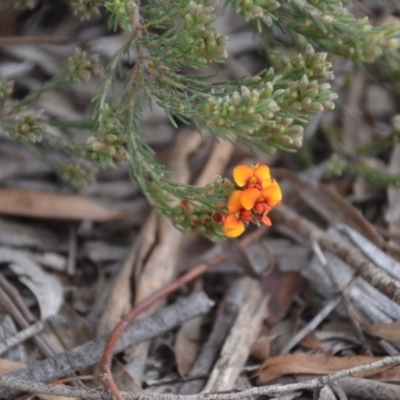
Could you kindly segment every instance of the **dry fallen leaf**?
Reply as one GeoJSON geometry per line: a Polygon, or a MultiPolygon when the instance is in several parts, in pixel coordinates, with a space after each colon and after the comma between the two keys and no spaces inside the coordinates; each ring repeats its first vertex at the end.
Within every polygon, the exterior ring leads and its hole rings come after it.
{"type": "Polygon", "coordinates": [[[43,320],[49,317],[57,314],[63,302],[63,289],[61,284],[54,274],[45,272],[39,265],[26,255],[19,251],[0,247],[0,262],[4,262],[8,263],[8,267],[15,273],[20,281],[26,286],[27,286],[34,295],[39,305],[41,319],[43,320]]]}
{"type": "MultiPolygon", "coordinates": [[[[282,350],[298,331],[300,323],[300,315],[304,308],[298,306],[294,306],[292,311],[286,318],[275,325],[270,329],[269,334],[271,336],[275,336],[271,344],[270,349],[270,357],[276,356],[280,354],[282,350]]],[[[269,309],[273,308],[269,304],[269,309]]],[[[266,321],[270,322],[269,317],[266,321]]]]}
{"type": "Polygon", "coordinates": [[[4,375],[25,367],[26,366],[25,364],[6,359],[2,358],[0,358],[0,375],[4,375]]]}
{"type": "Polygon", "coordinates": [[[177,367],[180,376],[185,377],[188,375],[196,360],[199,348],[200,334],[201,327],[203,320],[202,316],[191,320],[184,324],[175,337],[174,349],[177,367]]]}
{"type": "Polygon", "coordinates": [[[365,323],[364,321],[359,320],[360,326],[368,333],[373,336],[375,336],[400,345],[400,321],[395,321],[391,323],[381,324],[375,324],[377,325],[365,323]]]}
{"type": "Polygon", "coordinates": [[[312,334],[310,334],[306,336],[299,342],[299,346],[310,349],[315,350],[317,350],[321,352],[326,353],[326,351],[321,342],[317,337],[312,334]]]}
{"type": "Polygon", "coordinates": [[[281,321],[290,308],[294,297],[298,294],[302,287],[304,281],[300,273],[294,272],[281,272],[277,265],[273,265],[272,269],[265,275],[261,279],[261,287],[264,293],[270,297],[269,305],[270,313],[267,320],[272,324],[275,324],[281,321]]]}
{"type": "Polygon", "coordinates": [[[250,356],[256,360],[262,362],[263,362],[269,358],[270,354],[271,344],[276,337],[278,335],[261,335],[252,346],[250,350],[250,356]]]}
{"type": "MultiPolygon", "coordinates": [[[[364,356],[357,356],[341,357],[322,354],[313,354],[300,353],[273,357],[265,361],[256,372],[255,377],[259,377],[259,382],[263,384],[279,378],[284,375],[293,374],[305,374],[326,375],[340,370],[354,367],[380,360],[382,357],[364,356]]],[[[369,372],[362,375],[365,376],[375,373],[377,371],[369,372]]],[[[361,374],[356,375],[360,376],[361,374]]]]}
{"type": "Polygon", "coordinates": [[[398,365],[392,367],[373,374],[368,377],[370,379],[385,381],[399,381],[400,379],[400,366],[398,365]]]}
{"type": "Polygon", "coordinates": [[[70,195],[64,195],[27,190],[4,188],[0,188],[0,214],[10,215],[34,218],[41,218],[67,220],[87,220],[99,222],[123,218],[129,218],[129,214],[123,212],[119,210],[104,207],[91,200],[82,197],[70,195]]]}

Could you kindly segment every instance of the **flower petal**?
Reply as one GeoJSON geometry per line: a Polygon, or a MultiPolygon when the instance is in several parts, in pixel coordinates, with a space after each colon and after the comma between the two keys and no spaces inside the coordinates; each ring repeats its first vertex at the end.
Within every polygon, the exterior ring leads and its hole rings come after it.
{"type": "Polygon", "coordinates": [[[245,186],[248,182],[254,175],[254,171],[252,167],[247,165],[240,165],[236,167],[235,167],[233,171],[233,175],[235,183],[240,187],[241,187],[245,186]]]}
{"type": "Polygon", "coordinates": [[[266,210],[262,216],[261,221],[261,222],[267,226],[271,226],[272,224],[272,223],[269,217],[267,216],[268,210],[266,210]]]}
{"type": "Polygon", "coordinates": [[[251,210],[259,199],[260,199],[261,195],[261,191],[259,189],[253,188],[251,189],[247,189],[241,192],[240,201],[244,209],[249,210],[251,210]]]}
{"type": "Polygon", "coordinates": [[[266,179],[261,182],[261,185],[262,189],[265,189],[273,183],[274,179],[268,178],[270,179],[266,179]]]}
{"type": "Polygon", "coordinates": [[[242,193],[243,192],[239,190],[235,190],[231,195],[228,201],[228,203],[227,207],[229,212],[232,213],[236,213],[244,209],[241,203],[240,198],[242,193]]]}
{"type": "MultiPolygon", "coordinates": [[[[272,180],[272,182],[269,186],[262,190],[261,195],[265,200],[265,203],[271,208],[272,208],[281,203],[282,197],[282,193],[280,188],[278,184],[275,180],[272,180]]],[[[242,197],[241,200],[242,202],[242,197]]]]}
{"type": "Polygon", "coordinates": [[[232,238],[237,237],[242,234],[245,230],[245,226],[243,222],[238,219],[234,214],[229,214],[226,218],[223,225],[223,228],[225,236],[232,238]]]}
{"type": "Polygon", "coordinates": [[[254,169],[254,176],[256,177],[258,182],[261,183],[266,180],[271,179],[270,170],[266,165],[261,165],[254,169]]]}

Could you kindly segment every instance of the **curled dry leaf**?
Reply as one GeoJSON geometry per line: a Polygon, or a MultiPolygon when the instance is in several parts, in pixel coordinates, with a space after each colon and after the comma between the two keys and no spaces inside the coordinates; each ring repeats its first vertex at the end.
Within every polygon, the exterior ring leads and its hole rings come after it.
{"type": "Polygon", "coordinates": [[[306,336],[299,342],[299,345],[305,348],[311,349],[313,350],[317,350],[321,352],[326,353],[326,351],[321,342],[317,337],[312,334],[310,334],[306,336]]]}
{"type": "Polygon", "coordinates": [[[27,286],[37,299],[39,305],[41,318],[43,320],[49,317],[57,314],[63,302],[63,289],[59,281],[53,274],[47,273],[37,264],[31,259],[20,252],[5,248],[0,248],[0,262],[4,262],[9,263],[9,268],[17,275],[19,280],[25,285],[27,286]]]}
{"type": "Polygon", "coordinates": [[[400,344],[400,321],[395,321],[391,323],[381,324],[369,324],[359,319],[360,326],[369,334],[376,337],[383,339],[396,344],[400,344]]]}
{"type": "Polygon", "coordinates": [[[277,265],[273,265],[272,269],[265,275],[261,279],[261,287],[264,293],[270,297],[269,304],[270,313],[267,320],[272,324],[275,324],[281,321],[290,308],[294,297],[298,294],[303,284],[303,279],[300,273],[294,272],[282,272],[277,265]]]}
{"type": "Polygon", "coordinates": [[[276,338],[276,335],[261,335],[255,342],[252,346],[250,350],[250,356],[256,360],[262,362],[263,362],[269,358],[270,354],[270,350],[272,341],[276,338]]]}
{"type": "MultiPolygon", "coordinates": [[[[322,354],[313,354],[300,353],[273,357],[265,361],[256,372],[255,377],[259,377],[259,382],[263,384],[279,378],[284,375],[293,374],[307,374],[324,375],[336,372],[341,370],[358,366],[368,363],[379,361],[382,357],[364,356],[359,356],[341,357],[322,354]]],[[[371,375],[377,371],[370,371],[361,376],[371,375]]]]}
{"type": "Polygon", "coordinates": [[[202,317],[197,317],[184,324],[175,337],[174,349],[177,367],[180,376],[186,377],[189,373],[196,360],[199,348],[201,326],[203,319],[202,317]]]}
{"type": "MultiPolygon", "coordinates": [[[[274,337],[270,347],[270,356],[275,356],[279,355],[288,342],[294,337],[299,328],[300,322],[300,315],[303,310],[303,307],[296,306],[290,314],[283,320],[279,322],[270,329],[269,335],[274,337]]],[[[270,322],[269,317],[266,321],[270,322]]],[[[268,308],[272,308],[270,304],[268,308]]]]}

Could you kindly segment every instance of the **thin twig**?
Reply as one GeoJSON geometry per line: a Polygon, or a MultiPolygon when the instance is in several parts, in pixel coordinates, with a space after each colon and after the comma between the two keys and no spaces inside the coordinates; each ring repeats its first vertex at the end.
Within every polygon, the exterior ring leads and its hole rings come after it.
{"type": "Polygon", "coordinates": [[[0,342],[0,356],[6,352],[11,348],[19,344],[41,332],[48,326],[50,322],[55,323],[58,316],[53,316],[44,321],[40,321],[19,332],[13,336],[6,339],[2,342],[0,342]]]}
{"type": "Polygon", "coordinates": [[[77,249],[77,228],[76,224],[73,222],[70,224],[69,231],[68,255],[67,269],[67,273],[71,276],[74,276],[76,271],[77,249]]]}
{"type": "Polygon", "coordinates": [[[179,393],[184,394],[192,394],[200,392],[205,385],[207,376],[218,357],[223,343],[237,316],[245,294],[245,287],[238,281],[229,290],[223,302],[222,308],[214,324],[211,332],[207,340],[203,346],[189,374],[189,378],[196,376],[203,375],[203,378],[184,383],[179,389],[179,393]]]}
{"type": "Polygon", "coordinates": [[[329,265],[326,258],[317,242],[313,240],[312,247],[315,255],[316,255],[330,279],[334,286],[339,291],[351,322],[353,325],[364,350],[365,354],[372,355],[372,352],[369,346],[356,317],[356,313],[352,304],[347,295],[347,291],[342,288],[329,265]]]}
{"type": "MultiPolygon", "coordinates": [[[[208,312],[214,303],[203,293],[199,293],[189,297],[179,300],[174,304],[164,308],[149,317],[144,318],[132,324],[122,336],[115,349],[115,353],[118,353],[133,345],[160,335],[178,326],[189,319],[202,315],[208,312]]],[[[13,372],[1,377],[1,379],[6,379],[6,377],[35,382],[46,382],[61,378],[72,373],[98,363],[101,359],[106,341],[106,337],[100,337],[85,343],[56,356],[32,363],[26,368],[13,372]]],[[[0,388],[0,399],[5,399],[10,400],[21,395],[22,393],[0,388]]]]}
{"type": "Polygon", "coordinates": [[[294,347],[303,339],[309,334],[313,332],[321,323],[337,306],[341,301],[341,296],[337,296],[327,303],[309,323],[296,334],[293,337],[284,347],[281,352],[281,354],[288,354],[293,347],[294,347]]]}
{"type": "MultiPolygon", "coordinates": [[[[29,324],[22,313],[14,303],[9,294],[4,289],[2,285],[4,277],[0,273],[0,303],[5,312],[10,315],[20,328],[26,329],[29,328],[29,324]]],[[[39,349],[42,354],[47,357],[50,357],[54,355],[53,351],[48,345],[40,334],[38,335],[34,335],[32,339],[35,343],[39,349]]]]}
{"type": "Polygon", "coordinates": [[[101,379],[104,387],[111,391],[117,400],[124,400],[111,374],[111,364],[115,347],[119,338],[129,325],[135,319],[144,311],[156,302],[174,292],[186,284],[192,281],[206,272],[210,268],[224,259],[224,254],[218,254],[208,263],[205,262],[200,264],[195,268],[170,284],[165,286],[131,309],[131,311],[121,320],[108,338],[100,365],[100,368],[102,375],[101,379]]]}
{"type": "Polygon", "coordinates": [[[324,308],[320,310],[320,312],[302,329],[290,340],[282,350],[280,354],[286,354],[296,345],[309,334],[315,330],[318,326],[336,307],[341,301],[348,291],[353,285],[356,281],[358,277],[354,276],[349,283],[341,290],[339,295],[326,304],[324,308]]]}
{"type": "MultiPolygon", "coordinates": [[[[382,368],[400,364],[400,356],[394,357],[386,357],[379,361],[374,362],[347,369],[342,370],[332,374],[323,376],[303,382],[285,385],[275,385],[251,388],[238,393],[203,393],[195,395],[183,395],[161,394],[122,392],[121,393],[126,400],[241,400],[252,396],[273,395],[288,393],[300,390],[312,390],[316,388],[322,387],[329,383],[355,374],[373,371],[382,368]]],[[[69,397],[81,397],[86,399],[101,400],[112,400],[112,394],[104,390],[88,389],[78,389],[65,386],[48,385],[40,383],[15,378],[11,376],[0,376],[0,387],[5,387],[11,389],[32,393],[53,395],[69,397]]]]}
{"type": "MultiPolygon", "coordinates": [[[[117,400],[124,400],[112,376],[111,369],[111,365],[114,349],[120,336],[134,319],[149,307],[158,301],[178,290],[185,285],[191,282],[202,275],[211,268],[226,259],[227,255],[223,253],[219,253],[209,261],[201,263],[176,280],[160,289],[131,309],[127,316],[121,320],[109,337],[107,341],[102,359],[100,364],[100,368],[102,375],[101,379],[104,387],[111,391],[117,400]]],[[[261,237],[265,232],[265,228],[260,228],[240,241],[240,246],[245,247],[253,241],[261,237]]]]}
{"type": "Polygon", "coordinates": [[[365,400],[389,400],[400,399],[400,388],[397,384],[393,383],[386,383],[374,380],[370,380],[358,378],[353,378],[347,377],[339,380],[340,385],[343,389],[347,395],[357,398],[365,400]]]}
{"type": "Polygon", "coordinates": [[[338,382],[339,381],[334,381],[330,383],[329,386],[339,399],[340,400],[348,400],[348,398],[345,392],[341,386],[338,382]]]}
{"type": "Polygon", "coordinates": [[[330,235],[325,232],[312,223],[284,205],[282,205],[271,211],[271,217],[275,223],[282,223],[301,236],[311,242],[315,240],[323,249],[330,252],[342,260],[352,268],[358,274],[374,287],[396,303],[400,304],[400,283],[396,280],[392,278],[386,273],[375,266],[371,261],[366,258],[362,252],[345,241],[330,235]]]}

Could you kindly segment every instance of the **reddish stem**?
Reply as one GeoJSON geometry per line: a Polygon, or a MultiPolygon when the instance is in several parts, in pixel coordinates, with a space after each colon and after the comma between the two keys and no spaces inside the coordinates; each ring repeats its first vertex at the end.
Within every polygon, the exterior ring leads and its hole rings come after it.
{"type": "MultiPolygon", "coordinates": [[[[161,299],[169,295],[199,277],[212,267],[229,258],[225,253],[220,253],[213,257],[210,261],[201,263],[174,281],[160,289],[131,309],[129,313],[121,320],[109,337],[106,343],[102,359],[100,365],[103,386],[108,390],[112,392],[116,400],[124,400],[112,376],[111,369],[111,364],[115,347],[118,340],[122,334],[134,319],[149,307],[161,299]]],[[[245,247],[259,238],[265,233],[266,229],[263,227],[248,235],[239,242],[241,247],[245,247]]]]}

